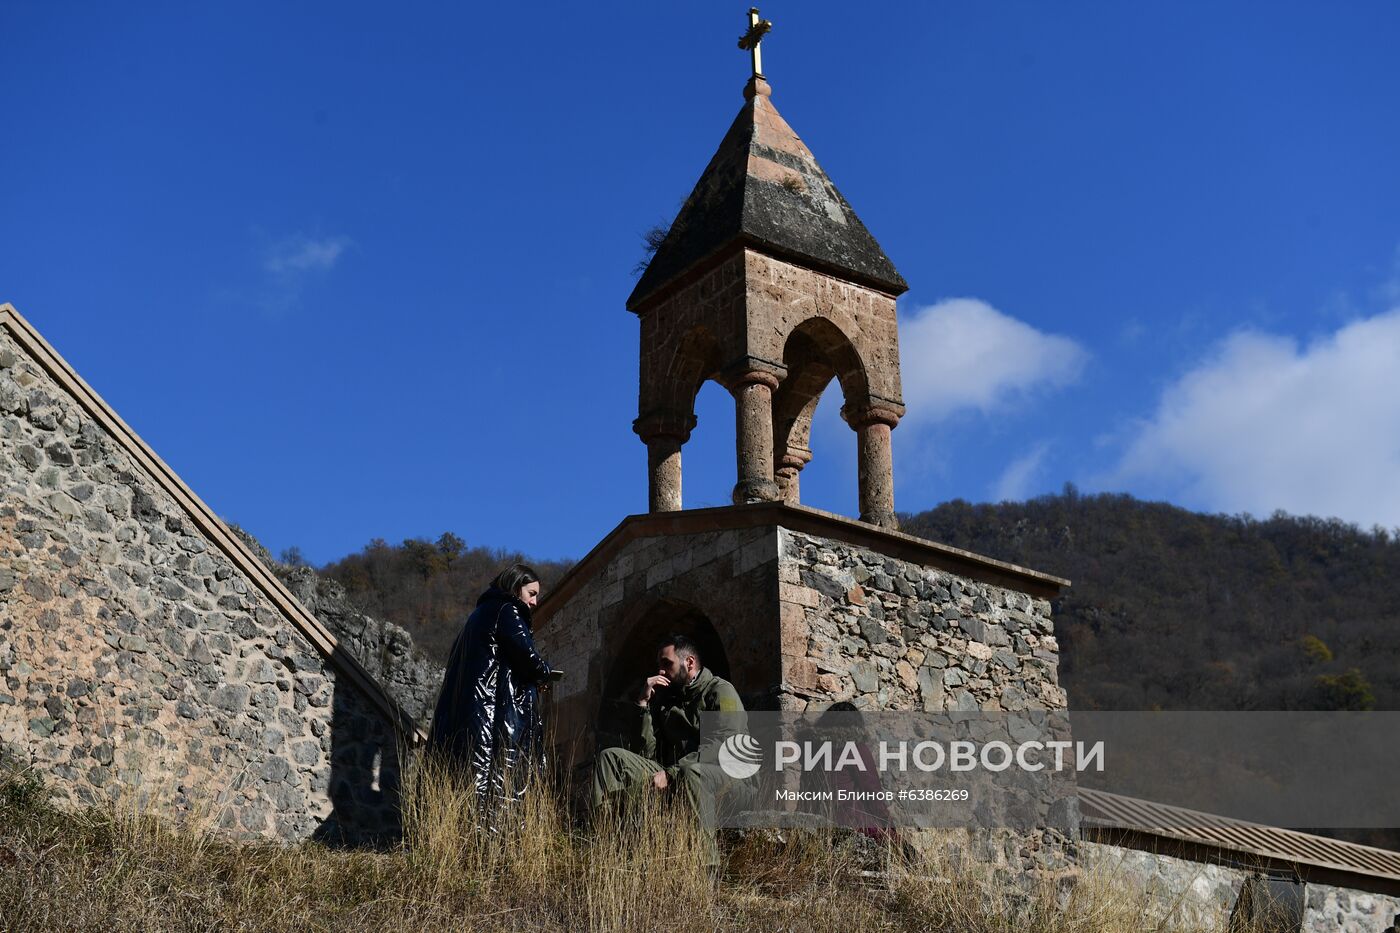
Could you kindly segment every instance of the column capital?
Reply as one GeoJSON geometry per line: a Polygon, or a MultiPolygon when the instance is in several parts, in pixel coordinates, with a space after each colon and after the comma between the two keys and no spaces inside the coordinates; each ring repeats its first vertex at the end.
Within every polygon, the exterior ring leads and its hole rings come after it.
{"type": "Polygon", "coordinates": [[[813,458],[813,453],[810,449],[794,446],[788,446],[783,454],[778,458],[778,467],[799,471],[803,469],[813,458]]]}
{"type": "Polygon", "coordinates": [[[663,410],[654,410],[634,419],[633,430],[646,444],[662,438],[673,438],[681,444],[686,443],[697,423],[696,417],[692,414],[663,410]]]}
{"type": "Polygon", "coordinates": [[[763,385],[774,391],[787,375],[787,367],[781,364],[755,357],[746,356],[735,360],[721,371],[715,379],[732,393],[747,385],[763,385]]]}
{"type": "Polygon", "coordinates": [[[804,447],[789,445],[782,454],[778,456],[775,471],[775,480],[778,486],[781,499],[791,504],[800,504],[800,473],[813,456],[812,451],[804,447]]]}
{"type": "Polygon", "coordinates": [[[873,399],[871,402],[844,406],[841,411],[842,418],[854,429],[859,430],[874,424],[884,424],[892,428],[896,427],[906,410],[904,404],[873,399]]]}

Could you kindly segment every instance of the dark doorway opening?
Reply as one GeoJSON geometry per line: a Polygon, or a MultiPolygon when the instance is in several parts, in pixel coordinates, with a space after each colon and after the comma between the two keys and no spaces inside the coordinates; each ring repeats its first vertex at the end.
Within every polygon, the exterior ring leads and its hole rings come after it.
{"type": "Polygon", "coordinates": [[[646,677],[657,672],[657,644],[669,635],[683,634],[697,645],[703,665],[722,678],[730,679],[729,661],[718,634],[706,615],[694,605],[677,600],[661,599],[640,610],[630,626],[623,626],[627,634],[615,643],[604,686],[598,721],[598,749],[627,744],[624,739],[635,716],[632,707],[646,677]]]}

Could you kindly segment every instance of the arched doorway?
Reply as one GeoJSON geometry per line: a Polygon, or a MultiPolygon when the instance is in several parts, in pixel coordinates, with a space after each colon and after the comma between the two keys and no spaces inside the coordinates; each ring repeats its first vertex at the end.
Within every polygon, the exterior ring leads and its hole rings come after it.
{"type": "Polygon", "coordinates": [[[722,642],[712,623],[702,610],[692,604],[677,599],[661,598],[642,605],[629,614],[631,618],[618,629],[625,634],[610,646],[598,721],[598,748],[627,744],[624,739],[635,714],[631,709],[646,677],[657,671],[656,656],[658,643],[671,634],[684,635],[697,645],[703,665],[722,678],[730,679],[730,664],[722,642]]]}

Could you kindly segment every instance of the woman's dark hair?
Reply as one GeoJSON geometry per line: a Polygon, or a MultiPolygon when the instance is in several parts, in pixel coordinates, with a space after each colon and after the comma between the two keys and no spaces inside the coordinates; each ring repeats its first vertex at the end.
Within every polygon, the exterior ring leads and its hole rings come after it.
{"type": "Polygon", "coordinates": [[[530,567],[522,563],[516,563],[500,571],[490,584],[492,588],[503,591],[513,597],[518,597],[521,589],[527,585],[539,581],[541,577],[530,567]]]}

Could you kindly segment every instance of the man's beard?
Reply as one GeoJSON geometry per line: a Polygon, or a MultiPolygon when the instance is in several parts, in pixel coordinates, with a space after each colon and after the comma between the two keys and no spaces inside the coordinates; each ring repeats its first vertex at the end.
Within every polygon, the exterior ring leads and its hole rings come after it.
{"type": "Polygon", "coordinates": [[[686,686],[694,679],[692,674],[684,666],[676,677],[671,679],[671,687],[678,690],[686,686]]]}

